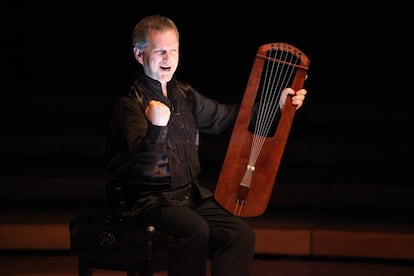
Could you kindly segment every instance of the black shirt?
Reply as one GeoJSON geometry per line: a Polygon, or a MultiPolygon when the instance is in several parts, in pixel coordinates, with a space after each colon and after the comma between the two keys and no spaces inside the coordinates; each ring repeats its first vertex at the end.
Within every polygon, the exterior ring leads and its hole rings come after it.
{"type": "MultiPolygon", "coordinates": [[[[188,84],[173,79],[168,84],[168,98],[163,96],[160,83],[144,75],[140,75],[127,92],[115,103],[110,119],[109,132],[107,142],[107,165],[110,178],[118,183],[117,187],[121,186],[128,189],[128,196],[133,199],[149,192],[154,192],[175,190],[195,182],[201,171],[198,153],[198,132],[217,134],[234,125],[239,105],[226,105],[205,97],[188,84]],[[150,100],[158,100],[170,107],[171,116],[167,126],[154,126],[147,120],[144,111],[150,100]]],[[[201,197],[211,197],[212,192],[199,187],[201,197]]]]}

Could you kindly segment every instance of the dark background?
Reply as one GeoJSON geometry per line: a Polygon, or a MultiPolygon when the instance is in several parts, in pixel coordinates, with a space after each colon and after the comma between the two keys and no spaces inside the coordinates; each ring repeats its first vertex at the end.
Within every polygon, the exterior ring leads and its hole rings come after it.
{"type": "MultiPolygon", "coordinates": [[[[287,42],[301,49],[311,60],[308,79],[305,83],[308,93],[304,107],[297,112],[272,198],[271,206],[369,210],[405,214],[414,211],[414,195],[412,171],[413,140],[410,102],[404,81],[408,79],[401,67],[393,64],[394,56],[405,59],[390,43],[403,48],[393,30],[384,28],[388,22],[364,19],[362,8],[338,2],[335,7],[326,7],[323,14],[308,1],[300,2],[258,0],[245,4],[204,1],[185,3],[178,1],[117,1],[101,2],[57,1],[53,3],[20,3],[5,1],[2,5],[1,65],[2,73],[0,107],[1,126],[0,143],[1,176],[1,203],[5,208],[23,206],[70,206],[102,202],[105,171],[103,159],[107,116],[112,101],[129,82],[138,66],[132,55],[130,36],[133,27],[143,16],[156,13],[172,17],[180,31],[181,62],[176,77],[190,83],[205,95],[226,102],[237,102],[241,100],[258,45],[274,42],[287,42]],[[339,11],[347,13],[345,18],[338,18],[339,11]]],[[[206,174],[213,183],[225,152],[228,135],[202,138],[201,155],[206,174]]]]}

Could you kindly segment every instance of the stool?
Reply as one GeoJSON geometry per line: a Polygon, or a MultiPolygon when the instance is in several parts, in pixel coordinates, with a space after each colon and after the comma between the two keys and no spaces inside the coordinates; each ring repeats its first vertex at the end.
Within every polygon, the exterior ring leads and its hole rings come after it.
{"type": "Polygon", "coordinates": [[[166,271],[168,260],[168,245],[176,240],[169,235],[158,231],[154,225],[146,223],[141,225],[134,218],[134,221],[119,217],[109,212],[105,211],[96,213],[79,215],[71,220],[69,224],[71,251],[72,254],[78,257],[78,276],[93,276],[93,269],[125,271],[127,276],[153,276],[155,272],[166,271]]]}

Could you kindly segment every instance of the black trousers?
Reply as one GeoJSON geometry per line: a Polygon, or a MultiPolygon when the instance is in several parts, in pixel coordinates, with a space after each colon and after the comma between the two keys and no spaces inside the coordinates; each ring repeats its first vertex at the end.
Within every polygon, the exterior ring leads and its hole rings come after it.
{"type": "Polygon", "coordinates": [[[156,223],[160,230],[171,234],[180,241],[169,249],[169,261],[168,276],[206,276],[207,256],[211,261],[211,268],[212,276],[250,276],[252,271],[252,267],[254,255],[255,239],[255,233],[251,228],[242,218],[235,216],[217,204],[213,198],[207,200],[192,208],[188,207],[180,206],[158,207],[144,214],[143,217],[156,223]]]}

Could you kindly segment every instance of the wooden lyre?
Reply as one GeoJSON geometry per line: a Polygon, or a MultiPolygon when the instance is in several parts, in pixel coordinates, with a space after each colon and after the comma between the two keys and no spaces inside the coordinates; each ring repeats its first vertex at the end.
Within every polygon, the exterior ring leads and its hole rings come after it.
{"type": "Polygon", "coordinates": [[[282,92],[283,88],[290,87],[296,90],[301,89],[307,76],[310,60],[302,51],[291,45],[284,43],[271,43],[259,46],[254,62],[225,157],[218,180],[214,195],[217,202],[229,211],[238,216],[245,217],[250,217],[262,215],[267,207],[273,188],[278,170],[294,117],[296,108],[282,92]]]}

